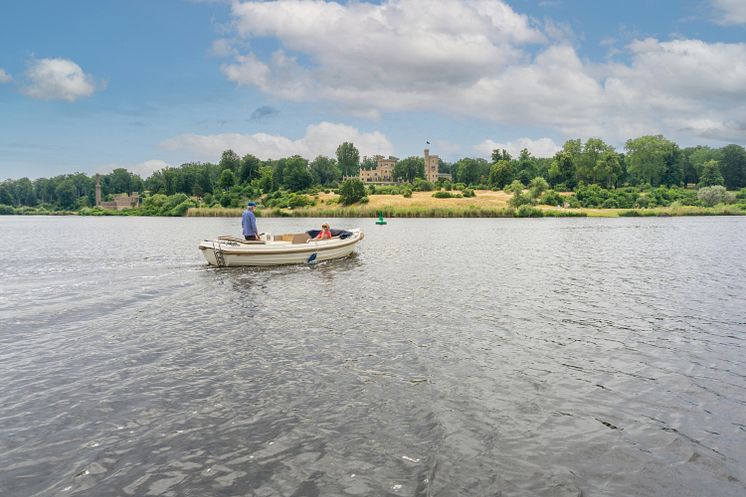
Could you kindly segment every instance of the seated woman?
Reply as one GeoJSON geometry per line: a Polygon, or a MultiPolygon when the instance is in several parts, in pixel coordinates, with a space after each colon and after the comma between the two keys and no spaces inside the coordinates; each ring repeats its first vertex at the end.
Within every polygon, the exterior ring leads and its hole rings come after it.
{"type": "Polygon", "coordinates": [[[316,240],[332,239],[332,234],[330,230],[330,227],[328,223],[324,223],[323,225],[322,223],[322,229],[319,233],[319,234],[313,239],[316,240]]]}

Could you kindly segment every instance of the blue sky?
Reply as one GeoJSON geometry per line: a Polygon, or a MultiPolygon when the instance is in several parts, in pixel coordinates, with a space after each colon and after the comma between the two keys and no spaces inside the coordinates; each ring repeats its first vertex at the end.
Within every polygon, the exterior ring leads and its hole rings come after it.
{"type": "Polygon", "coordinates": [[[37,177],[80,171],[93,174],[124,166],[146,176],[156,168],[191,161],[216,161],[225,147],[271,159],[298,153],[310,159],[319,154],[332,155],[341,141],[353,141],[364,154],[416,155],[429,140],[431,151],[450,161],[469,156],[488,157],[491,148],[507,148],[515,153],[525,146],[537,156],[551,156],[568,138],[600,137],[621,150],[627,137],[661,133],[682,145],[746,143],[746,2],[739,0],[628,1],[554,0],[472,1],[392,0],[384,2],[250,2],[167,0],[28,1],[4,3],[0,24],[0,178],[37,177]]]}

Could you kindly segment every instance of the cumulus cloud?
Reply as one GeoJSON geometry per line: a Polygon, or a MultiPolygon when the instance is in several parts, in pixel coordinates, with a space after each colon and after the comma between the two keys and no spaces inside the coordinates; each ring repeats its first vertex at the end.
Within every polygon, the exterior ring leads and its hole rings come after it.
{"type": "Polygon", "coordinates": [[[493,150],[498,149],[500,150],[505,149],[514,157],[520,156],[520,150],[527,149],[534,157],[551,157],[562,148],[551,139],[547,138],[532,139],[525,137],[503,143],[498,143],[488,138],[474,147],[475,152],[479,153],[481,157],[490,158],[493,150]]]}
{"type": "Polygon", "coordinates": [[[11,81],[12,81],[12,77],[8,74],[1,68],[0,69],[0,84],[7,83],[11,81]]]}
{"type": "MultiPolygon", "coordinates": [[[[428,111],[479,118],[508,125],[545,126],[568,136],[601,136],[614,141],[649,133],[712,137],[721,132],[720,139],[728,139],[741,128],[732,124],[746,122],[746,45],[742,43],[712,43],[689,39],[662,41],[655,39],[636,40],[622,49],[629,62],[596,63],[581,59],[558,25],[549,21],[538,26],[500,0],[457,1],[389,0],[380,4],[353,2],[344,5],[325,1],[281,0],[232,4],[236,36],[245,40],[266,37],[277,39],[281,48],[266,56],[251,52],[238,54],[220,67],[230,80],[288,100],[312,100],[329,102],[346,112],[378,119],[385,112],[428,111]],[[704,127],[690,124],[699,118],[715,124],[704,127]]],[[[724,5],[736,6],[736,2],[717,0],[724,5]]]]}
{"type": "Polygon", "coordinates": [[[716,11],[715,18],[718,23],[725,25],[729,25],[746,24],[746,3],[742,0],[711,0],[711,2],[716,11]]]}
{"type": "Polygon", "coordinates": [[[25,94],[34,98],[46,100],[60,100],[73,101],[79,98],[89,96],[97,90],[97,84],[93,77],[84,73],[81,67],[71,60],[59,58],[32,59],[26,72],[27,83],[22,90],[25,94]]]}
{"type": "Polygon", "coordinates": [[[172,165],[163,160],[153,159],[139,163],[126,165],[118,164],[109,164],[103,165],[97,168],[98,172],[102,174],[107,174],[118,168],[123,168],[144,178],[148,177],[157,171],[167,167],[172,167],[172,165]]]}
{"type": "Polygon", "coordinates": [[[378,154],[389,155],[393,153],[393,146],[386,136],[379,132],[364,133],[348,125],[324,122],[307,127],[304,137],[294,140],[285,136],[262,133],[250,134],[228,133],[208,135],[184,134],[165,141],[161,145],[167,149],[188,151],[201,161],[216,161],[224,150],[231,149],[240,155],[252,154],[261,159],[275,159],[291,156],[296,154],[306,158],[311,158],[321,155],[333,156],[339,144],[345,141],[353,142],[360,152],[361,156],[378,154]]]}

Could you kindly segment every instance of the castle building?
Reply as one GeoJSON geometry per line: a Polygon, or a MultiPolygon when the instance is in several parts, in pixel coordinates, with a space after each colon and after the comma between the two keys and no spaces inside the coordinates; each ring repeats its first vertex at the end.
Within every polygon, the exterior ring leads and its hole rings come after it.
{"type": "MultiPolygon", "coordinates": [[[[376,166],[371,169],[360,169],[358,177],[362,182],[369,183],[389,183],[395,181],[393,174],[397,160],[392,158],[385,158],[379,155],[373,156],[376,161],[376,166]]],[[[430,155],[429,149],[425,149],[424,152],[425,179],[430,182],[434,182],[441,178],[450,179],[452,175],[438,172],[440,160],[439,155],[430,155]]]]}
{"type": "Polygon", "coordinates": [[[372,169],[360,169],[359,176],[360,181],[365,182],[379,183],[382,182],[394,182],[393,173],[396,163],[396,159],[386,158],[382,156],[378,155],[373,158],[376,160],[376,166],[372,169]]]}
{"type": "Polygon", "coordinates": [[[425,149],[424,152],[425,178],[428,182],[433,182],[437,181],[438,177],[439,156],[429,154],[429,149],[425,149]]]}
{"type": "Polygon", "coordinates": [[[98,172],[96,175],[95,196],[96,206],[110,210],[121,210],[139,207],[141,202],[141,199],[138,192],[134,192],[130,195],[125,193],[116,195],[114,196],[112,201],[102,201],[100,178],[98,172]]]}

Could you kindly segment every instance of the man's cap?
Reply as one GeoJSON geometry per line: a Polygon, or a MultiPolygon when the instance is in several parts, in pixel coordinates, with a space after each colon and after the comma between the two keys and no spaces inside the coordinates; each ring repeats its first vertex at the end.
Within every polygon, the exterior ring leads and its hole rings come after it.
{"type": "Polygon", "coordinates": [[[248,202],[247,205],[249,207],[255,207],[256,205],[256,203],[254,202],[248,202]]]}

